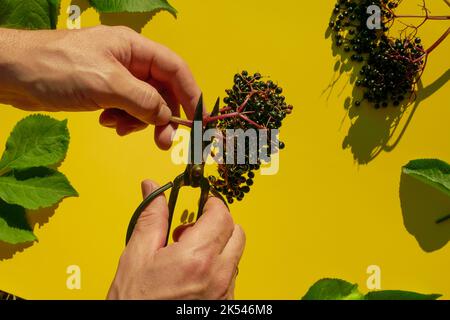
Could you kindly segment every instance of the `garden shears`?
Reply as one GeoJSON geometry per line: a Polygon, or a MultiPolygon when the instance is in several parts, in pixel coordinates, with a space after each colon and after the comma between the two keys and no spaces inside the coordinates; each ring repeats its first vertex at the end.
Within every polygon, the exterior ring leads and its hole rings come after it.
{"type": "MultiPolygon", "coordinates": [[[[153,200],[166,191],[172,188],[168,204],[169,211],[168,224],[168,230],[165,245],[167,246],[169,239],[172,222],[179,192],[182,187],[201,188],[201,193],[198,205],[197,220],[202,216],[204,206],[210,193],[219,198],[225,203],[225,201],[219,193],[210,187],[210,182],[204,175],[204,171],[205,161],[203,157],[204,150],[208,147],[208,142],[203,141],[203,134],[205,130],[214,128],[214,123],[208,123],[205,127],[203,124],[203,97],[201,96],[195,110],[193,122],[191,130],[189,148],[188,163],[185,171],[170,182],[151,193],[139,206],[134,213],[129,223],[126,238],[126,244],[130,239],[136,224],[140,216],[145,209],[153,200]],[[194,149],[199,146],[201,146],[201,150],[194,149]]],[[[216,116],[219,112],[219,99],[217,99],[215,106],[210,116],[216,116]]]]}

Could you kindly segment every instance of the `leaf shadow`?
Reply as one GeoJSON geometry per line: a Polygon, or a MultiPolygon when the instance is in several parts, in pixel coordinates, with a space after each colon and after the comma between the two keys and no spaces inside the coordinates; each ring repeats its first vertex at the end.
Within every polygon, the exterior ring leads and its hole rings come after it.
{"type": "MultiPolygon", "coordinates": [[[[58,208],[60,203],[48,208],[37,210],[27,210],[27,220],[29,224],[31,229],[33,230],[37,227],[41,227],[48,223],[50,219],[54,214],[58,208]]],[[[0,261],[7,260],[12,258],[18,253],[22,252],[26,249],[34,245],[36,241],[23,243],[14,245],[10,244],[0,241],[0,261]]]]}
{"type": "Polygon", "coordinates": [[[71,0],[71,5],[75,5],[79,7],[80,9],[80,13],[82,13],[87,10],[90,6],[89,1],[87,0],[71,0]]]}
{"type": "Polygon", "coordinates": [[[408,175],[402,173],[400,183],[399,193],[402,211],[404,225],[407,231],[416,238],[417,242],[423,251],[428,252],[432,252],[440,249],[446,245],[450,239],[450,220],[437,225],[436,220],[450,213],[450,198],[442,192],[408,175]]]}
{"type": "Polygon", "coordinates": [[[390,152],[394,150],[403,137],[420,103],[444,86],[450,80],[450,70],[445,71],[441,76],[428,86],[423,87],[423,83],[419,80],[416,97],[410,101],[406,101],[397,107],[390,106],[386,108],[375,109],[372,104],[363,101],[360,106],[355,106],[355,100],[362,101],[363,91],[354,84],[359,78],[362,64],[351,60],[351,53],[346,52],[340,47],[336,46],[336,39],[328,26],[325,35],[325,39],[331,39],[331,47],[332,53],[336,60],[334,67],[333,76],[330,83],[323,93],[328,92],[327,101],[333,93],[334,88],[339,82],[343,75],[348,75],[348,80],[345,85],[337,95],[340,96],[348,84],[353,86],[351,96],[346,98],[344,102],[344,108],[347,112],[346,116],[350,121],[350,127],[342,143],[342,149],[350,149],[353,155],[355,162],[361,165],[367,165],[383,152],[390,152]]]}
{"type": "Polygon", "coordinates": [[[130,28],[139,33],[140,33],[147,23],[151,21],[158,11],[153,12],[133,13],[99,13],[101,24],[105,25],[114,26],[120,26],[118,25],[126,26],[130,28]]]}
{"type": "Polygon", "coordinates": [[[13,258],[16,253],[18,253],[22,252],[27,248],[31,247],[34,243],[35,242],[30,242],[12,245],[13,244],[9,244],[2,241],[0,241],[0,261],[7,260],[13,258]]]}

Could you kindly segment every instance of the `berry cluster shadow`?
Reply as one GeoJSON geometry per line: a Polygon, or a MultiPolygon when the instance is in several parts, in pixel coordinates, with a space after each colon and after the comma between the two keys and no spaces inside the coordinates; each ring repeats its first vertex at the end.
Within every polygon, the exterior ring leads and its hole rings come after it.
{"type": "Polygon", "coordinates": [[[397,146],[406,131],[419,104],[446,83],[449,77],[447,72],[430,85],[424,88],[420,78],[402,76],[399,80],[391,79],[388,84],[377,78],[370,80],[374,75],[379,75],[395,77],[398,72],[397,68],[403,68],[418,75],[424,66],[421,39],[417,37],[389,42],[383,34],[390,26],[383,24],[383,30],[365,30],[366,26],[362,26],[355,21],[366,21],[365,10],[350,7],[359,4],[364,7],[365,0],[362,1],[338,1],[330,16],[330,21],[325,34],[325,39],[331,39],[332,54],[336,59],[333,78],[326,90],[330,97],[336,84],[341,80],[343,75],[348,78],[339,95],[343,92],[347,85],[352,85],[352,94],[345,99],[344,106],[351,124],[347,134],[342,143],[342,149],[350,149],[357,164],[368,164],[383,152],[390,152],[397,146]],[[384,57],[393,45],[397,47],[393,51],[406,51],[401,54],[417,57],[418,61],[411,66],[406,67],[401,63],[396,62],[391,64],[388,58],[382,69],[372,70],[381,64],[376,63],[376,57],[384,57]],[[382,43],[389,43],[389,45],[379,46],[380,38],[382,43]],[[343,29],[350,31],[342,35],[343,29]],[[411,67],[418,68],[414,73],[411,67]],[[411,91],[417,85],[417,91],[411,91]],[[407,98],[410,91],[412,96],[407,98]]]}

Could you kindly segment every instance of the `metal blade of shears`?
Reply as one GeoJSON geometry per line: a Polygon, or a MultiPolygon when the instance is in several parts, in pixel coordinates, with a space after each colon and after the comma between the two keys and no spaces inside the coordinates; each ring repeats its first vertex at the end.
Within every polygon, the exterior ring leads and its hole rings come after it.
{"type": "Polygon", "coordinates": [[[191,131],[190,137],[189,160],[189,165],[198,164],[202,164],[202,156],[203,150],[197,150],[201,148],[203,139],[203,110],[204,112],[203,105],[203,95],[201,95],[195,110],[191,131]],[[196,143],[198,144],[196,149],[196,143]]]}

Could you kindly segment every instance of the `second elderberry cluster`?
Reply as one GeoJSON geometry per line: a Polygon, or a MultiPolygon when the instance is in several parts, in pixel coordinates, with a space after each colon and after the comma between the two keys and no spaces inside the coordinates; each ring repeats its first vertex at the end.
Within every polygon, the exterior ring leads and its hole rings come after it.
{"type": "Polygon", "coordinates": [[[351,61],[362,63],[363,65],[355,85],[363,89],[362,97],[354,100],[355,106],[359,106],[364,99],[377,109],[391,105],[399,106],[402,101],[412,96],[415,91],[415,86],[423,70],[425,64],[426,52],[421,43],[421,39],[416,36],[416,30],[405,32],[397,37],[391,37],[388,32],[395,18],[394,11],[402,0],[338,0],[333,10],[333,19],[328,23],[333,33],[336,46],[348,53],[351,61]],[[367,24],[372,14],[367,9],[374,5],[380,9],[380,25],[376,28],[370,29],[367,24]]]}

